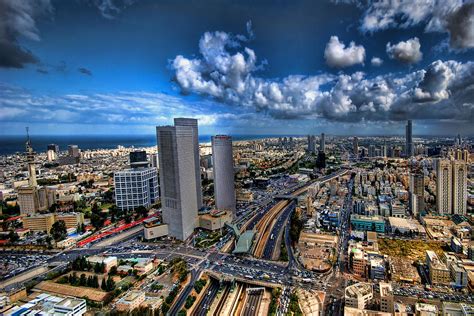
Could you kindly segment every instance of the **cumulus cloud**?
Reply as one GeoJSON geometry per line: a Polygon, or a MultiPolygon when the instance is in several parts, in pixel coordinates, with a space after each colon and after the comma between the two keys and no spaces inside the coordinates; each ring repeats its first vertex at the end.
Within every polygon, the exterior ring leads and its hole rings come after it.
{"type": "Polygon", "coordinates": [[[389,42],[386,46],[386,51],[388,55],[391,59],[394,59],[407,64],[412,64],[421,61],[423,55],[420,49],[421,47],[418,37],[413,38],[406,41],[402,41],[398,43],[393,45],[389,42]]]}
{"type": "Polygon", "coordinates": [[[23,68],[26,64],[38,62],[38,58],[30,51],[22,46],[18,40],[22,37],[31,40],[40,41],[39,31],[36,26],[36,20],[39,16],[48,14],[53,10],[49,0],[0,0],[0,67],[7,68],[23,68]]]}
{"type": "Polygon", "coordinates": [[[332,36],[326,46],[324,54],[325,59],[327,64],[331,67],[341,68],[363,63],[365,58],[365,50],[363,46],[358,46],[352,41],[347,48],[343,42],[339,41],[338,36],[332,36]]]}
{"type": "MultiPolygon", "coordinates": [[[[247,47],[243,47],[236,37],[224,32],[204,33],[199,44],[199,56],[190,59],[179,54],[171,62],[171,66],[175,73],[175,80],[184,94],[196,93],[246,111],[253,110],[265,113],[276,119],[322,119],[353,122],[364,121],[385,121],[410,119],[438,119],[466,121],[474,119],[474,63],[470,62],[462,63],[454,61],[436,61],[424,70],[419,70],[400,75],[389,74],[368,78],[364,72],[357,72],[351,75],[344,74],[334,75],[324,73],[312,76],[302,76],[292,75],[279,79],[267,79],[258,76],[257,58],[253,50],[247,47]]],[[[405,57],[398,44],[391,48],[391,52],[400,59],[416,60],[420,57],[405,57]]]]}
{"type": "Polygon", "coordinates": [[[364,11],[360,27],[363,32],[374,32],[390,28],[406,28],[420,25],[424,25],[427,32],[445,32],[449,34],[452,48],[470,48],[474,47],[473,32],[474,8],[474,3],[471,1],[455,0],[430,0],[382,1],[369,0],[365,2],[355,1],[344,1],[353,3],[364,11]]]}
{"type": "Polygon", "coordinates": [[[377,67],[382,65],[383,64],[383,60],[381,58],[377,57],[373,57],[371,60],[371,63],[372,65],[377,67]]]}

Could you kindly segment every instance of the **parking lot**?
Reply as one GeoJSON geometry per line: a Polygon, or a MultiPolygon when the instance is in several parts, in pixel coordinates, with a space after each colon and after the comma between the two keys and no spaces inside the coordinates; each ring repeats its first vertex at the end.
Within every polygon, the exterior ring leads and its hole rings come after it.
{"type": "Polygon", "coordinates": [[[8,253],[8,255],[4,254],[0,255],[0,279],[3,280],[17,275],[29,269],[45,264],[52,256],[45,254],[38,254],[30,253],[26,254],[20,253],[8,253]]]}

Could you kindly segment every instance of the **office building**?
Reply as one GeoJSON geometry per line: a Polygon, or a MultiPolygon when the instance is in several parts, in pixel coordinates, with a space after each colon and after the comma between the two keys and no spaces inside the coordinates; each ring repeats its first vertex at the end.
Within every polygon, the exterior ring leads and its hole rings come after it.
{"type": "Polygon", "coordinates": [[[409,183],[410,201],[410,210],[413,216],[418,216],[419,212],[424,210],[424,175],[420,173],[410,173],[409,183]]]}
{"type": "Polygon", "coordinates": [[[457,214],[466,215],[467,211],[467,183],[468,167],[465,161],[459,160],[455,160],[451,162],[453,170],[452,171],[452,195],[453,201],[452,210],[453,214],[457,214]]]}
{"type": "Polygon", "coordinates": [[[122,210],[132,210],[140,206],[143,206],[147,208],[151,207],[159,198],[159,194],[158,177],[156,168],[136,168],[115,172],[114,175],[114,180],[116,203],[117,207],[122,210]]]}
{"type": "Polygon", "coordinates": [[[54,151],[57,155],[59,152],[59,146],[56,144],[50,144],[48,145],[47,146],[47,150],[51,150],[54,151]]]}
{"type": "Polygon", "coordinates": [[[309,135],[307,136],[308,148],[308,152],[311,153],[316,153],[316,139],[314,135],[309,135]]]}
{"type": "Polygon", "coordinates": [[[413,156],[414,154],[413,138],[412,133],[412,121],[410,120],[407,121],[406,130],[406,135],[405,150],[405,154],[408,158],[413,156]]]}
{"type": "Polygon", "coordinates": [[[236,201],[234,177],[233,155],[232,142],[232,138],[229,136],[222,135],[212,136],[213,173],[214,179],[214,190],[216,207],[220,210],[227,210],[235,214],[236,208],[236,201]]]}
{"type": "Polygon", "coordinates": [[[351,214],[351,224],[355,230],[368,231],[373,231],[383,233],[385,232],[385,222],[383,218],[378,216],[367,216],[355,214],[351,214]]]}
{"type": "Polygon", "coordinates": [[[35,158],[35,153],[32,147],[31,142],[29,135],[28,128],[27,129],[27,136],[26,149],[26,153],[28,168],[28,176],[29,174],[28,182],[29,186],[31,186],[36,187],[37,185],[36,173],[35,158]]]}
{"type": "Polygon", "coordinates": [[[69,316],[67,315],[76,316],[80,316],[85,314],[87,310],[86,300],[84,299],[73,298],[71,297],[67,297],[62,300],[56,304],[55,304],[53,308],[54,310],[54,315],[60,315],[69,316]]]}
{"type": "Polygon", "coordinates": [[[451,161],[443,159],[437,161],[436,166],[436,174],[437,178],[436,183],[436,190],[437,212],[441,214],[452,214],[452,170],[451,161]]]}
{"type": "Polygon", "coordinates": [[[198,123],[197,119],[187,118],[174,118],[174,126],[183,126],[183,127],[187,126],[192,128],[193,132],[193,148],[195,164],[194,171],[195,173],[196,183],[200,185],[196,185],[196,197],[198,205],[198,209],[202,207],[202,195],[201,184],[200,161],[200,151],[198,134],[198,123]]]}
{"type": "Polygon", "coordinates": [[[163,221],[168,224],[169,236],[182,240],[186,240],[193,232],[198,220],[198,210],[202,204],[201,185],[199,169],[199,159],[197,139],[197,121],[190,119],[175,119],[175,126],[161,126],[157,127],[157,136],[160,170],[160,185],[163,217],[163,221]]]}
{"type": "Polygon", "coordinates": [[[375,154],[376,150],[375,145],[369,145],[368,154],[369,157],[376,157],[376,152],[375,154]]]}
{"type": "Polygon", "coordinates": [[[146,151],[134,151],[129,153],[129,157],[130,167],[133,168],[145,168],[149,166],[149,164],[146,151]]]}
{"type": "Polygon", "coordinates": [[[323,133],[321,133],[320,140],[320,149],[318,149],[322,152],[325,152],[325,134],[323,133]]]}
{"type": "Polygon", "coordinates": [[[47,158],[48,162],[51,162],[56,160],[57,159],[57,155],[55,151],[51,150],[48,150],[47,153],[47,158]]]}
{"type": "Polygon", "coordinates": [[[345,288],[345,306],[361,309],[365,309],[371,302],[373,298],[373,292],[372,285],[368,283],[356,283],[345,288]]]}

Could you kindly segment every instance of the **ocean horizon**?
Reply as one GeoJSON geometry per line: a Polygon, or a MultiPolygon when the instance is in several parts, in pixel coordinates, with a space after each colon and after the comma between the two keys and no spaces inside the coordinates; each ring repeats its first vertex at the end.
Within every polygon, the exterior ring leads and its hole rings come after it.
{"type": "MultiPolygon", "coordinates": [[[[117,148],[120,145],[126,147],[137,147],[135,148],[156,146],[156,135],[31,135],[30,137],[32,144],[34,150],[39,153],[47,151],[47,145],[52,144],[58,145],[60,151],[66,151],[68,145],[77,145],[82,150],[109,149],[117,148]]],[[[25,150],[26,135],[0,135],[0,155],[9,155],[17,153],[23,153],[25,150]]],[[[304,135],[231,135],[234,141],[281,137],[300,137],[304,135]]],[[[211,135],[199,135],[199,143],[206,143],[211,141],[211,135]]]]}

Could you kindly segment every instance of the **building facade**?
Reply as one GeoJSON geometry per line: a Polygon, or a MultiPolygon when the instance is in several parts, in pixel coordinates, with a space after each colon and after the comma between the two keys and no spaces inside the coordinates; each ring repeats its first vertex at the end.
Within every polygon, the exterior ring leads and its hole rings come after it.
{"type": "Polygon", "coordinates": [[[156,168],[138,168],[136,169],[130,169],[117,172],[114,173],[114,180],[116,203],[117,207],[122,210],[130,210],[142,206],[149,208],[158,200],[159,196],[158,177],[156,168]]]}
{"type": "Polygon", "coordinates": [[[212,136],[213,169],[215,202],[216,206],[219,210],[228,210],[235,214],[236,210],[236,199],[234,177],[233,152],[232,147],[232,139],[230,136],[222,135],[212,136]]]}
{"type": "Polygon", "coordinates": [[[163,216],[163,221],[168,224],[169,236],[182,240],[186,240],[193,232],[198,220],[198,209],[202,206],[200,174],[199,181],[195,171],[199,169],[199,159],[198,150],[196,150],[197,134],[197,121],[195,120],[195,124],[184,125],[185,119],[179,119],[180,125],[170,126],[161,126],[157,127],[157,139],[159,156],[160,172],[160,185],[163,216]]]}

